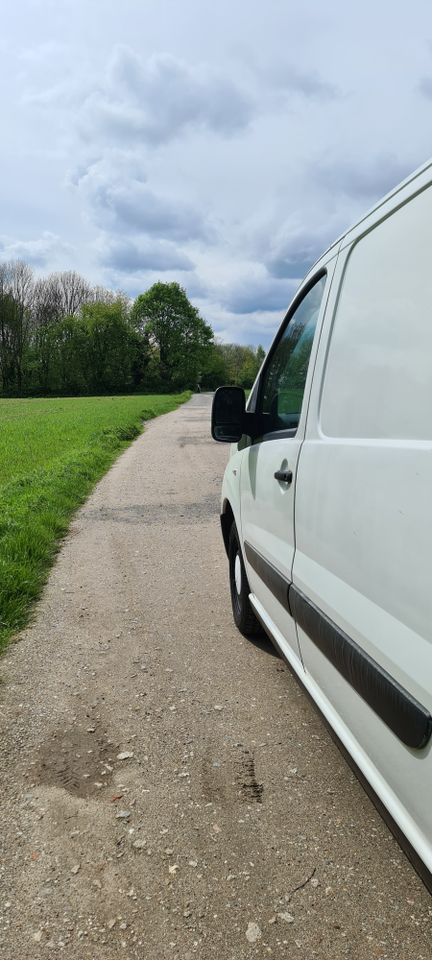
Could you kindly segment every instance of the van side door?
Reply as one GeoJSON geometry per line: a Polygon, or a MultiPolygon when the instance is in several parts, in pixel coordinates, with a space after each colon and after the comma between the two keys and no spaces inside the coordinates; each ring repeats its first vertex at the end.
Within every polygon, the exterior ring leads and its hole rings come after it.
{"type": "Polygon", "coordinates": [[[264,614],[283,634],[294,656],[300,659],[294,623],[288,612],[288,589],[291,579],[294,550],[294,495],[298,453],[303,439],[307,402],[317,338],[333,268],[332,261],[314,274],[297,296],[272,346],[260,376],[254,412],[265,415],[268,425],[265,433],[245,449],[241,467],[240,487],[241,525],[244,558],[253,601],[258,614],[264,614]]]}

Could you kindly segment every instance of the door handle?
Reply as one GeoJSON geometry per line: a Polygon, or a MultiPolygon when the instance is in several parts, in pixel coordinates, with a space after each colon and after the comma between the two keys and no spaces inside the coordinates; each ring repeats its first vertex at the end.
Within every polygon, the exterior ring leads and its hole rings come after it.
{"type": "Polygon", "coordinates": [[[285,483],[289,485],[291,484],[293,477],[292,470],[279,470],[274,473],[274,477],[278,482],[285,483]]]}

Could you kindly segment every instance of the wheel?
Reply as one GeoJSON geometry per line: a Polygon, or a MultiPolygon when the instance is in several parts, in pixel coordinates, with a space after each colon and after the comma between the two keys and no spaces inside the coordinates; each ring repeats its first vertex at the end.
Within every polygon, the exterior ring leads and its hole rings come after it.
{"type": "Polygon", "coordinates": [[[233,521],[230,531],[228,548],[230,589],[233,615],[236,626],[243,635],[247,637],[262,634],[262,628],[255,615],[249,600],[249,594],[250,590],[243,561],[237,529],[233,521]]]}

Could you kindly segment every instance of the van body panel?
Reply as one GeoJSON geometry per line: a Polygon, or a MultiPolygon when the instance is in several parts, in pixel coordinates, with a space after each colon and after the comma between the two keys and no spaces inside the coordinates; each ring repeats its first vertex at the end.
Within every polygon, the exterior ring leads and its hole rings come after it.
{"type": "MultiPolygon", "coordinates": [[[[428,308],[432,301],[432,274],[429,264],[432,247],[432,189],[421,181],[421,191],[409,200],[406,187],[352,232],[350,245],[342,245],[323,329],[310,398],[308,420],[297,471],[296,498],[296,551],[293,569],[294,584],[417,701],[432,713],[432,604],[431,571],[432,513],[432,323],[428,308]]],[[[298,627],[299,642],[304,666],[359,743],[423,838],[417,851],[431,863],[432,841],[430,797],[432,786],[431,741],[421,750],[407,747],[344,678],[307,633],[298,627]]]]}

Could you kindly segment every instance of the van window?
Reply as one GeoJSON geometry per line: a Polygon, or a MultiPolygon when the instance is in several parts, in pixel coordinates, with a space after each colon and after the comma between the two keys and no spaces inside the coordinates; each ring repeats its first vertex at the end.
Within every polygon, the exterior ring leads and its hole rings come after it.
{"type": "Polygon", "coordinates": [[[432,188],[429,187],[393,213],[355,244],[347,261],[331,336],[322,395],[320,417],[322,430],[327,436],[357,438],[432,439],[432,188]]]}
{"type": "Polygon", "coordinates": [[[299,421],[309,361],[316,326],[327,277],[323,275],[306,294],[296,309],[270,357],[263,374],[261,390],[261,412],[271,414],[269,432],[297,428],[299,421]]]}

